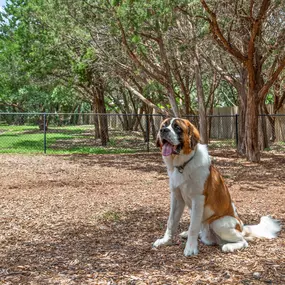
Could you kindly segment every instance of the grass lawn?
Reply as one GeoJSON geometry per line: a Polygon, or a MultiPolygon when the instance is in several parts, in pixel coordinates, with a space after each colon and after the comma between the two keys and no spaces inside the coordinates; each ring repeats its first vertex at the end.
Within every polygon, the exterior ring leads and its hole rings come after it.
{"type": "MultiPolygon", "coordinates": [[[[72,126],[57,127],[50,125],[46,135],[46,154],[110,154],[131,153],[147,151],[147,145],[145,142],[141,132],[133,132],[109,130],[109,137],[110,141],[106,147],[102,147],[99,140],[94,140],[94,127],[90,125],[72,126]]],[[[18,153],[27,154],[44,153],[44,132],[39,130],[38,126],[25,125],[21,126],[5,125],[0,125],[0,153],[18,153]]],[[[235,141],[230,139],[223,140],[211,139],[209,146],[209,150],[235,148],[235,141]]],[[[149,142],[150,151],[158,151],[154,141],[149,142]]],[[[284,146],[278,145],[278,149],[281,148],[284,150],[284,146]]]]}
{"type": "MultiPolygon", "coordinates": [[[[92,126],[82,126],[54,127],[50,126],[46,136],[46,144],[47,146],[46,153],[51,154],[70,154],[74,153],[91,154],[106,154],[110,153],[114,154],[121,153],[133,153],[138,151],[135,144],[133,147],[129,137],[120,135],[120,136],[111,137],[110,142],[107,147],[100,146],[100,142],[94,140],[93,130],[92,126]]],[[[39,130],[38,126],[14,126],[0,125],[0,153],[44,153],[44,132],[39,130]]]]}

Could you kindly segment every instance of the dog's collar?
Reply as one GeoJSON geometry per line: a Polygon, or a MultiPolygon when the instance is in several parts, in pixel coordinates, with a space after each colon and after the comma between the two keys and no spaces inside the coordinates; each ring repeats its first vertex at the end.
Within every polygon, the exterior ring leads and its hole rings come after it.
{"type": "Polygon", "coordinates": [[[190,157],[191,158],[182,165],[180,166],[175,166],[176,169],[177,167],[178,172],[182,174],[186,165],[194,158],[196,151],[197,150],[194,150],[194,154],[190,157]]]}

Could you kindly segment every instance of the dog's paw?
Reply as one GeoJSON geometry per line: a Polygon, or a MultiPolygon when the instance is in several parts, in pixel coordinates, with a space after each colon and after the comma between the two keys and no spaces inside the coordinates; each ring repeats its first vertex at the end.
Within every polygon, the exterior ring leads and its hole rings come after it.
{"type": "Polygon", "coordinates": [[[172,240],[168,238],[164,238],[166,237],[159,239],[158,239],[153,243],[153,247],[157,247],[170,245],[172,244],[172,240]]]}
{"type": "Polygon", "coordinates": [[[180,232],[179,237],[182,239],[187,239],[188,237],[188,231],[185,231],[181,233],[180,232]]]}
{"type": "Polygon", "coordinates": [[[248,247],[248,244],[245,240],[240,242],[234,243],[228,243],[223,245],[222,247],[222,251],[225,252],[234,252],[234,251],[242,249],[248,247]]]}
{"type": "Polygon", "coordinates": [[[194,255],[197,255],[199,252],[198,247],[192,248],[194,247],[189,247],[188,249],[187,246],[184,250],[184,255],[187,257],[194,255]]]}
{"type": "Polygon", "coordinates": [[[226,244],[222,246],[222,251],[225,252],[233,252],[234,251],[234,247],[230,244],[226,244]]]}
{"type": "Polygon", "coordinates": [[[197,255],[199,252],[197,243],[196,245],[190,245],[186,244],[186,246],[184,250],[184,255],[187,257],[194,255],[197,255]]]}

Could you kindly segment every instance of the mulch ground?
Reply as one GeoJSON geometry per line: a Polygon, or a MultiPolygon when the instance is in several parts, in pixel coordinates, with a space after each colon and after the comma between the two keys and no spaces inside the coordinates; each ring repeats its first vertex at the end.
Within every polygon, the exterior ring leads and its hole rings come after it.
{"type": "MultiPolygon", "coordinates": [[[[152,248],[152,243],[164,234],[169,208],[169,192],[166,171],[159,154],[135,154],[131,155],[99,155],[53,156],[1,155],[0,160],[0,284],[153,284],[285,284],[285,235],[283,230],[276,240],[258,240],[251,242],[249,248],[233,253],[222,253],[218,246],[207,246],[199,244],[200,252],[198,256],[187,258],[183,256],[184,241],[177,239],[174,246],[156,249],[152,248]]],[[[227,183],[242,220],[247,224],[258,223],[261,216],[269,214],[285,223],[284,188],[285,174],[284,168],[285,154],[275,153],[264,153],[260,164],[249,163],[237,157],[234,151],[211,152],[214,163],[222,173],[227,183]]],[[[189,221],[186,210],[179,230],[187,230],[189,221]]]]}

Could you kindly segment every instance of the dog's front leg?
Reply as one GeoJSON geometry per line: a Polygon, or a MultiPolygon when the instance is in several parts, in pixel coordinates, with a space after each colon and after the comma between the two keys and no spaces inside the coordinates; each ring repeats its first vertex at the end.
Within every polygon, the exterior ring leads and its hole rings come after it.
{"type": "Polygon", "coordinates": [[[185,207],[185,203],[182,197],[179,189],[175,189],[171,191],[171,198],[170,213],[167,224],[167,228],[163,238],[159,239],[156,240],[152,246],[157,247],[165,245],[171,245],[173,237],[178,227],[179,221],[185,207]]]}
{"type": "Polygon", "coordinates": [[[203,195],[197,195],[193,197],[192,198],[192,204],[191,219],[190,226],[188,232],[188,237],[185,248],[184,253],[185,256],[189,256],[198,254],[198,237],[201,226],[202,219],[203,215],[204,207],[205,196],[203,195]]]}

